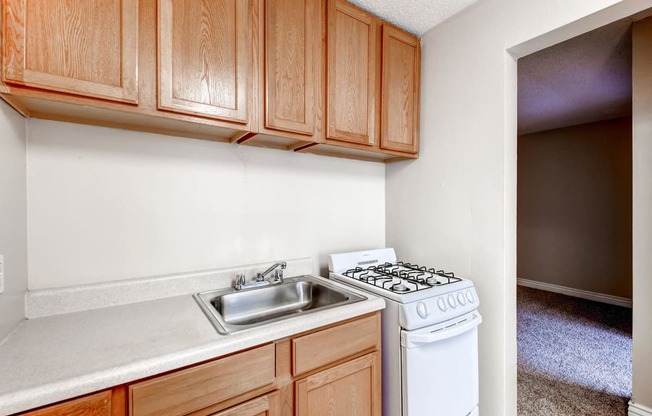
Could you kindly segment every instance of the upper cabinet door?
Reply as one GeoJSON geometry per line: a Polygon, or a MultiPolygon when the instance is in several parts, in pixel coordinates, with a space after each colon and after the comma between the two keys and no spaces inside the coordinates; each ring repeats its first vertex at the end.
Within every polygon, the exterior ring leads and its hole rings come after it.
{"type": "Polygon", "coordinates": [[[159,78],[159,109],[198,115],[244,123],[249,120],[251,103],[254,46],[252,42],[253,22],[253,0],[159,0],[158,26],[159,78]]]}
{"type": "Polygon", "coordinates": [[[265,55],[264,88],[265,98],[264,109],[265,115],[264,124],[265,128],[291,132],[311,136],[315,134],[316,128],[315,124],[316,114],[319,110],[318,93],[317,89],[323,87],[320,83],[318,74],[320,70],[319,66],[322,58],[319,53],[321,41],[321,13],[319,0],[266,0],[265,5],[265,55]]]}
{"type": "Polygon", "coordinates": [[[420,59],[420,44],[418,39],[389,25],[383,25],[382,89],[381,140],[381,148],[385,149],[412,153],[416,153],[418,149],[418,138],[420,59]]]}
{"type": "Polygon", "coordinates": [[[137,64],[138,56],[138,0],[91,0],[77,1],[55,0],[4,0],[3,17],[4,22],[3,43],[3,82],[97,98],[136,103],[138,94],[137,64]]]}
{"type": "Polygon", "coordinates": [[[327,47],[328,51],[327,138],[372,146],[377,140],[378,123],[377,119],[379,63],[380,57],[378,53],[380,24],[377,18],[341,0],[330,0],[328,6],[328,28],[327,47]]]}

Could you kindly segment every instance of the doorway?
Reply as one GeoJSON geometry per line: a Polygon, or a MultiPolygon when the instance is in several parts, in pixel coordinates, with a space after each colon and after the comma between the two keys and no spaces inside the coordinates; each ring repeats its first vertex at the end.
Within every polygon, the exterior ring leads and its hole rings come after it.
{"type": "Polygon", "coordinates": [[[631,394],[632,204],[632,18],[626,18],[526,56],[518,61],[517,254],[518,415],[625,415],[631,394]]]}

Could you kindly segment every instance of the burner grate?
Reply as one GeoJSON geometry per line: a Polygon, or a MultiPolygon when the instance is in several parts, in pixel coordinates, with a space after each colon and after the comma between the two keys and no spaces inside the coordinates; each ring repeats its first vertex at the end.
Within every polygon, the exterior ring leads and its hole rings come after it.
{"type": "Polygon", "coordinates": [[[367,268],[357,267],[346,271],[342,273],[343,275],[386,290],[397,293],[408,293],[445,285],[461,281],[461,278],[455,277],[454,273],[409,263],[403,262],[398,262],[394,264],[388,263],[367,268]]]}

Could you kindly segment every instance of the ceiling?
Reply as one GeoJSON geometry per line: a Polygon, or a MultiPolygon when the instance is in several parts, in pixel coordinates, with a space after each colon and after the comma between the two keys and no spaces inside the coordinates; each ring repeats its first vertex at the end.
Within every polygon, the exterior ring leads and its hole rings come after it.
{"type": "Polygon", "coordinates": [[[399,27],[420,37],[433,27],[470,5],[478,0],[403,0],[399,1],[393,0],[349,0],[350,2],[399,27]]]}
{"type": "Polygon", "coordinates": [[[518,135],[622,117],[631,116],[632,90],[632,37],[631,32],[632,18],[618,21],[522,58],[518,62],[518,135]]]}

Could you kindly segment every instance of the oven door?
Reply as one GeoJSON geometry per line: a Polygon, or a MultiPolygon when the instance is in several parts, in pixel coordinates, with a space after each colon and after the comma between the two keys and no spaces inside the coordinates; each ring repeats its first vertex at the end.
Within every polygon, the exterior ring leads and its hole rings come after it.
{"type": "Polygon", "coordinates": [[[478,415],[478,350],[477,327],[482,321],[481,315],[476,310],[456,319],[421,329],[401,332],[401,352],[402,366],[401,370],[402,384],[403,416],[459,416],[478,415]]]}

